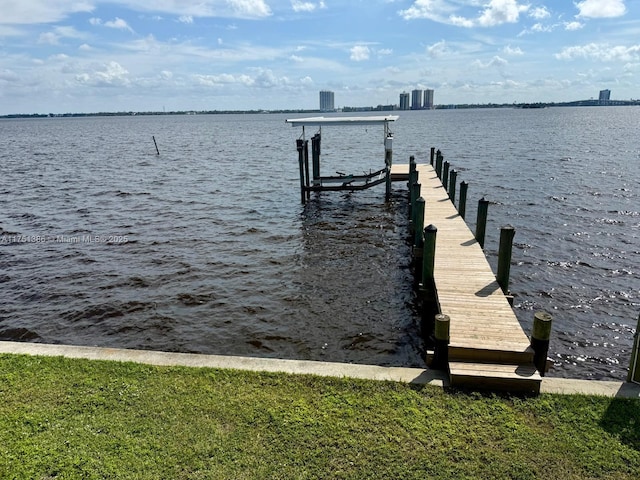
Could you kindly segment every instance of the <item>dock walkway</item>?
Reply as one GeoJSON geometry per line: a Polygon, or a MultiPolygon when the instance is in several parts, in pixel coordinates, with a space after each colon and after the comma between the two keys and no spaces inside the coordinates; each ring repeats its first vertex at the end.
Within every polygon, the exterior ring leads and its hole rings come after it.
{"type": "MultiPolygon", "coordinates": [[[[434,273],[435,286],[440,312],[450,317],[450,340],[448,352],[451,385],[471,386],[539,392],[541,378],[533,363],[533,352],[529,340],[501,289],[481,247],[454,205],[432,166],[418,164],[417,168],[422,197],[425,201],[424,226],[431,224],[437,228],[434,273]]],[[[391,175],[397,179],[408,173],[408,165],[393,165],[391,175]]]]}

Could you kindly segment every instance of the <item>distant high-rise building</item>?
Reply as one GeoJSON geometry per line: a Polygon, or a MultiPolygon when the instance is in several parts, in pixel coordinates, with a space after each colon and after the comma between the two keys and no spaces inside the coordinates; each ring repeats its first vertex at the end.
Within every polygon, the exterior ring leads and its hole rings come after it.
{"type": "Polygon", "coordinates": [[[424,99],[423,108],[428,109],[433,109],[434,105],[434,90],[432,89],[428,89],[424,91],[424,99]]]}
{"type": "Polygon", "coordinates": [[[399,110],[409,110],[410,108],[410,97],[409,93],[405,92],[404,92],[400,94],[399,110]]]}
{"type": "Polygon", "coordinates": [[[319,102],[320,110],[325,112],[335,111],[334,100],[334,91],[329,91],[324,90],[319,92],[319,102]]]}
{"type": "Polygon", "coordinates": [[[411,91],[411,110],[415,110],[422,109],[422,104],[423,94],[422,90],[416,89],[411,91]]]}
{"type": "Polygon", "coordinates": [[[606,90],[601,90],[599,93],[599,104],[602,105],[608,105],[610,101],[610,93],[611,93],[609,89],[604,89],[606,90]]]}

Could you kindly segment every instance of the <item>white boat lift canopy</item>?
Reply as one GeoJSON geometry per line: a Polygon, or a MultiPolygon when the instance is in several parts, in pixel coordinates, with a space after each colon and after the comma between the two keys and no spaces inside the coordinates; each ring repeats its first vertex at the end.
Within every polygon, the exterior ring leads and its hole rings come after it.
{"type": "Polygon", "coordinates": [[[342,117],[312,117],[293,119],[286,119],[284,122],[289,123],[294,127],[299,126],[313,126],[334,125],[338,126],[343,125],[357,125],[380,124],[384,124],[395,121],[400,117],[397,115],[388,115],[384,116],[372,116],[342,117]]]}

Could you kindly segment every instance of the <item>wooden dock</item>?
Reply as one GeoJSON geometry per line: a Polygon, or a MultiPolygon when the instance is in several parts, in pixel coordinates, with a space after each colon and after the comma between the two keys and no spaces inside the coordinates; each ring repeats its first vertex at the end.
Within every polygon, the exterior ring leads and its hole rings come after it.
{"type": "MultiPolygon", "coordinates": [[[[481,247],[454,205],[432,165],[417,165],[418,181],[421,185],[420,193],[425,202],[424,226],[433,225],[437,228],[433,278],[439,311],[450,318],[450,337],[448,349],[448,368],[452,385],[513,391],[539,392],[541,377],[534,365],[534,352],[526,335],[501,289],[481,247]]],[[[393,180],[408,179],[409,165],[393,165],[391,173],[393,180]]]]}

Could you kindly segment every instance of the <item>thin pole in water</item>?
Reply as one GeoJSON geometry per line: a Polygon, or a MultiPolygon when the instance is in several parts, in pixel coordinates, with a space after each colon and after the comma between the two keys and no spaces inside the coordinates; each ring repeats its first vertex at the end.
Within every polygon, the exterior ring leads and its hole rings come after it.
{"type": "Polygon", "coordinates": [[[156,149],[157,155],[161,155],[160,154],[157,144],[155,137],[156,136],[152,136],[154,143],[156,149]]]}

